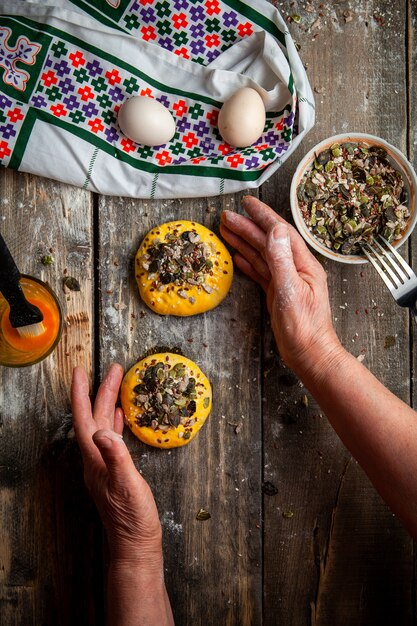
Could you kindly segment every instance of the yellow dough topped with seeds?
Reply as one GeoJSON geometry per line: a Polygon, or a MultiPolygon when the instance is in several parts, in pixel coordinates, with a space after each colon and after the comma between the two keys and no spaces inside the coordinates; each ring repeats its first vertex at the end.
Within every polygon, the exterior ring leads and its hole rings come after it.
{"type": "Polygon", "coordinates": [[[172,448],[186,445],[195,437],[210,413],[212,404],[212,393],[209,381],[197,365],[192,361],[180,355],[171,353],[157,353],[143,359],[137,363],[125,374],[121,388],[121,401],[126,423],[137,437],[146,444],[160,448],[172,448]]]}
{"type": "Polygon", "coordinates": [[[162,315],[189,316],[207,311],[217,306],[226,296],[231,286],[233,275],[233,266],[231,257],[225,246],[215,234],[202,225],[191,221],[180,220],[162,224],[151,230],[144,239],[136,255],[135,274],[140,294],[145,303],[155,312],[162,315]]]}

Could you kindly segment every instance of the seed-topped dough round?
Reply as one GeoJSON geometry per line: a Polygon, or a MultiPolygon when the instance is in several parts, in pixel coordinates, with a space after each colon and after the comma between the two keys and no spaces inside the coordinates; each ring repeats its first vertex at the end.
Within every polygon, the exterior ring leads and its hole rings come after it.
{"type": "Polygon", "coordinates": [[[126,422],[132,431],[140,440],[149,445],[160,448],[171,448],[186,445],[195,437],[210,413],[212,404],[212,395],[211,386],[207,378],[194,362],[180,355],[171,353],[157,353],[143,359],[137,363],[125,374],[121,388],[121,400],[126,422]]]}
{"type": "Polygon", "coordinates": [[[154,228],[146,235],[136,255],[135,274],[140,294],[145,303],[155,312],[162,315],[190,316],[207,311],[217,306],[226,296],[231,286],[233,275],[233,264],[229,252],[217,236],[203,225],[190,221],[181,220],[165,223],[154,228]]]}

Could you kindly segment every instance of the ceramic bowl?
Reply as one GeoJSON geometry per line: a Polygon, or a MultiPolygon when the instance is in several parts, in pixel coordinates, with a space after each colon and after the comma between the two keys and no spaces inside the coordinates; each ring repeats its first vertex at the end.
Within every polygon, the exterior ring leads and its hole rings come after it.
{"type": "Polygon", "coordinates": [[[417,209],[416,205],[417,189],[417,176],[411,164],[399,150],[381,138],[363,133],[346,133],[333,136],[322,141],[313,147],[304,157],[299,164],[292,179],[290,194],[290,202],[293,219],[300,233],[309,245],[324,256],[333,260],[349,264],[359,264],[368,262],[364,255],[345,255],[334,250],[327,248],[309,229],[304,220],[298,204],[297,193],[298,186],[305,172],[311,167],[316,155],[335,143],[360,142],[384,148],[393,167],[402,174],[409,199],[408,203],[410,212],[410,217],[401,238],[392,243],[393,247],[398,248],[408,239],[417,222],[417,209]]]}

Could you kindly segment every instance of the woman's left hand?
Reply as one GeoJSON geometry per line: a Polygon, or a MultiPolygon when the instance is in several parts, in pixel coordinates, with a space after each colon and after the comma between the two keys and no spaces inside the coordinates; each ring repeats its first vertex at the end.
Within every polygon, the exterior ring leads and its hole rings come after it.
{"type": "Polygon", "coordinates": [[[308,249],[298,232],[266,204],[251,196],[245,196],[241,202],[249,217],[228,211],[222,212],[220,230],[224,239],[237,250],[234,259],[236,266],[261,285],[267,296],[267,304],[276,341],[283,360],[300,376],[314,366],[315,371],[320,370],[323,377],[328,367],[344,353],[333,327],[327,287],[327,276],[322,266],[308,249]]]}

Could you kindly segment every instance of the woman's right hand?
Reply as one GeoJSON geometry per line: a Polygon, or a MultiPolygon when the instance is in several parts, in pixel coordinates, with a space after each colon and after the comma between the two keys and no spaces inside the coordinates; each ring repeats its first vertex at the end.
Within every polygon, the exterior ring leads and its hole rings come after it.
{"type": "Polygon", "coordinates": [[[88,380],[84,368],[76,367],[73,372],[72,393],[73,423],[78,443],[83,457],[85,482],[94,499],[107,532],[111,558],[108,575],[108,612],[107,623],[122,626],[140,626],[150,624],[161,626],[174,626],[172,613],[164,582],[161,527],[155,502],[151,490],[136,468],[121,435],[123,430],[123,411],[115,406],[123,374],[121,365],[113,364],[100,386],[93,407],[90,402],[88,380]]]}
{"type": "Polygon", "coordinates": [[[161,527],[155,502],[149,486],[137,470],[122,438],[123,424],[123,411],[115,407],[123,374],[122,366],[113,364],[100,386],[93,408],[90,403],[88,378],[83,367],[76,367],[73,372],[72,393],[73,422],[76,436],[83,457],[85,482],[96,504],[107,533],[112,562],[119,563],[140,564],[144,571],[161,576],[162,567],[161,527]]]}
{"type": "Polygon", "coordinates": [[[252,196],[243,197],[242,205],[251,219],[229,211],[222,212],[220,231],[225,240],[237,250],[234,259],[236,266],[262,286],[267,295],[267,303],[274,335],[282,358],[298,375],[313,368],[319,374],[323,370],[344,352],[333,328],[327,288],[327,276],[322,266],[310,252],[298,232],[268,206],[252,196]]]}

